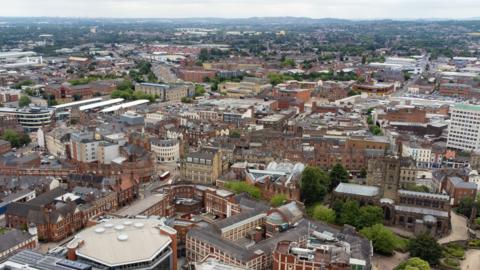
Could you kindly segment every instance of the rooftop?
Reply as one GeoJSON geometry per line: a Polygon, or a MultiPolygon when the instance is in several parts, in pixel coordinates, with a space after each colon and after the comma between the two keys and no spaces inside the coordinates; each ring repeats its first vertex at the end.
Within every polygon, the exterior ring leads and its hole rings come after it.
{"type": "Polygon", "coordinates": [[[354,184],[345,183],[341,183],[333,190],[337,193],[341,193],[358,195],[363,196],[377,196],[379,193],[379,188],[374,186],[370,186],[354,184]]]}
{"type": "Polygon", "coordinates": [[[160,226],[163,225],[161,221],[152,219],[115,219],[86,229],[75,236],[74,240],[67,245],[74,246],[82,241],[84,243],[78,247],[76,253],[78,256],[98,262],[108,266],[113,267],[130,263],[149,261],[170,245],[171,241],[170,237],[160,234],[160,226]]]}

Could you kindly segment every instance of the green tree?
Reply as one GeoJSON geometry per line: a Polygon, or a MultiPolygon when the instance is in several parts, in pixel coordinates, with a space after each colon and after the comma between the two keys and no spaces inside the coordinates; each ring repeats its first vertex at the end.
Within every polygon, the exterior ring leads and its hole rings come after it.
{"type": "Polygon", "coordinates": [[[288,200],[287,196],[284,194],[276,194],[271,198],[270,203],[273,207],[278,207],[286,203],[288,200]]]}
{"type": "Polygon", "coordinates": [[[359,177],[362,178],[366,178],[368,173],[366,168],[362,168],[362,171],[361,169],[359,177]]]}
{"type": "Polygon", "coordinates": [[[300,185],[301,197],[303,202],[307,205],[311,205],[317,202],[322,201],[327,192],[330,181],[327,175],[324,171],[317,167],[312,167],[308,166],[310,167],[305,168],[302,174],[300,185]]]}
{"type": "Polygon", "coordinates": [[[21,97],[18,102],[19,107],[24,107],[28,106],[31,102],[31,99],[27,96],[21,96],[21,97]]]}
{"type": "Polygon", "coordinates": [[[337,163],[331,170],[329,174],[330,180],[330,186],[329,190],[331,191],[336,188],[338,184],[342,182],[343,183],[348,182],[349,174],[348,172],[341,164],[337,163]]]}
{"type": "Polygon", "coordinates": [[[460,214],[469,218],[471,215],[474,205],[475,202],[474,201],[471,197],[465,197],[460,200],[460,201],[456,211],[460,214]]]}
{"type": "Polygon", "coordinates": [[[319,204],[314,206],[312,213],[312,219],[313,217],[316,221],[317,220],[332,224],[335,223],[336,217],[335,211],[323,205],[319,204]]]}
{"type": "Polygon", "coordinates": [[[417,257],[413,257],[403,262],[394,269],[397,270],[429,270],[431,269],[430,266],[428,262],[423,260],[422,259],[417,257]]]}
{"type": "Polygon", "coordinates": [[[427,261],[431,265],[438,265],[439,260],[442,256],[442,247],[438,243],[435,238],[433,238],[430,234],[426,233],[422,233],[415,238],[410,241],[408,248],[411,256],[420,258],[427,261]]]}
{"type": "Polygon", "coordinates": [[[376,224],[381,224],[383,221],[383,209],[377,206],[364,206],[360,208],[359,217],[358,216],[356,227],[359,229],[366,227],[369,227],[376,224]]]}
{"type": "Polygon", "coordinates": [[[195,96],[203,96],[205,93],[205,89],[203,85],[199,84],[195,85],[195,96]]]}
{"type": "Polygon", "coordinates": [[[360,215],[360,208],[358,202],[353,200],[349,200],[345,202],[344,202],[341,208],[338,221],[339,224],[348,224],[357,227],[359,215],[360,215]]]}
{"type": "Polygon", "coordinates": [[[372,241],[372,244],[374,248],[375,252],[388,256],[392,255],[396,245],[396,237],[393,232],[386,228],[381,224],[376,224],[370,227],[363,228],[360,232],[363,236],[372,241]]]}
{"type": "Polygon", "coordinates": [[[6,129],[2,135],[2,139],[9,141],[12,147],[17,147],[15,148],[21,147],[30,143],[31,141],[30,137],[26,134],[23,133],[21,134],[11,129],[6,129]]]}
{"type": "Polygon", "coordinates": [[[237,181],[228,181],[230,182],[226,182],[224,186],[225,188],[230,190],[237,194],[244,193],[245,193],[249,194],[252,198],[256,199],[260,199],[261,197],[261,192],[259,188],[249,184],[245,182],[237,181]]]}

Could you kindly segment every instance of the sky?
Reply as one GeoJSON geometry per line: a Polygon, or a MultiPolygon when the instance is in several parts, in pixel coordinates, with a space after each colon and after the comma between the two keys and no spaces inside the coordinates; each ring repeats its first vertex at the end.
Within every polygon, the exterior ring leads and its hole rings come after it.
{"type": "Polygon", "coordinates": [[[0,0],[0,16],[13,17],[37,17],[41,16],[56,17],[86,17],[139,18],[179,18],[202,17],[238,18],[285,16],[319,18],[372,19],[386,18],[399,19],[446,18],[454,19],[480,17],[480,0],[0,0]]]}

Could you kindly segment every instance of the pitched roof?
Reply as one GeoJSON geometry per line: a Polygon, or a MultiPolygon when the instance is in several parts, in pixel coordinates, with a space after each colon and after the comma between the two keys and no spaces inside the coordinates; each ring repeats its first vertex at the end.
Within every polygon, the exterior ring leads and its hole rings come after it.
{"type": "Polygon", "coordinates": [[[350,194],[364,196],[370,196],[368,197],[377,196],[379,193],[379,188],[374,186],[370,186],[354,184],[346,183],[341,183],[335,188],[334,192],[339,193],[350,194]]]}
{"type": "Polygon", "coordinates": [[[9,230],[3,234],[0,234],[0,253],[1,253],[17,245],[26,241],[33,237],[27,232],[15,229],[11,229],[13,230],[9,230]]]}

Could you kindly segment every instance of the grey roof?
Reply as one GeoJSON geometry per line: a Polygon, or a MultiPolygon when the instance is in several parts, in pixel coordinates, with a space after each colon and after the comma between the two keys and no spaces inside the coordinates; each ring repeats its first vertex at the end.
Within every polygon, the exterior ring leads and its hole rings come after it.
{"type": "Polygon", "coordinates": [[[370,186],[354,184],[346,183],[341,183],[333,190],[337,193],[351,194],[363,196],[371,196],[369,197],[377,196],[379,193],[379,188],[374,186],[370,186]]]}
{"type": "Polygon", "coordinates": [[[472,182],[466,182],[462,179],[456,176],[455,176],[447,178],[451,181],[450,182],[456,187],[454,188],[474,189],[477,190],[477,184],[472,182]]]}
{"type": "Polygon", "coordinates": [[[5,251],[11,248],[32,238],[32,236],[27,232],[15,229],[11,229],[13,230],[9,230],[3,234],[0,234],[0,253],[5,251]]]}
{"type": "Polygon", "coordinates": [[[401,205],[395,205],[395,210],[404,212],[420,214],[429,215],[436,217],[441,217],[445,218],[449,217],[449,212],[445,211],[438,210],[425,208],[401,205]]]}
{"type": "Polygon", "coordinates": [[[22,250],[22,251],[9,258],[8,261],[23,265],[27,265],[35,269],[42,270],[87,270],[93,268],[87,264],[56,257],[42,254],[31,250],[22,250]]]}
{"type": "Polygon", "coordinates": [[[399,195],[407,195],[419,197],[432,198],[436,199],[441,200],[449,201],[450,197],[448,195],[431,193],[424,192],[420,192],[405,190],[400,190],[398,191],[399,195]]]}

